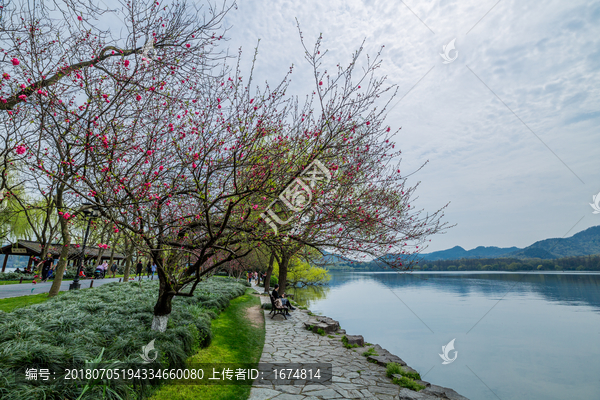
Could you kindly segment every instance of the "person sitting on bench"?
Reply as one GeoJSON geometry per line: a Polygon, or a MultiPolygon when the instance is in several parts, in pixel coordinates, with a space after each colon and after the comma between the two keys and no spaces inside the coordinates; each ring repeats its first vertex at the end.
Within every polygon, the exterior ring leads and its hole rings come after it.
{"type": "Polygon", "coordinates": [[[287,300],[284,296],[280,296],[278,292],[279,285],[277,284],[276,284],[272,293],[273,298],[276,299],[281,299],[283,306],[286,307],[291,310],[295,310],[295,309],[291,304],[288,299],[287,300]]]}

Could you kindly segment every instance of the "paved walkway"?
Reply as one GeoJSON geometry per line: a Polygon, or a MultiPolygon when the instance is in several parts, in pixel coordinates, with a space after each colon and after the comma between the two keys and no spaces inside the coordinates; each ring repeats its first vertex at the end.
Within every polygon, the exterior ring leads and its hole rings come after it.
{"type": "MultiPolygon", "coordinates": [[[[0,285],[0,298],[4,298],[15,297],[34,294],[48,293],[52,285],[52,282],[48,282],[44,283],[39,283],[35,284],[29,283],[0,285]]],[[[95,287],[112,282],[118,282],[120,278],[105,278],[103,279],[94,279],[93,287],[95,287]]],[[[64,291],[69,290],[69,285],[74,281],[71,279],[64,280],[61,284],[60,291],[64,291]]],[[[90,279],[79,280],[82,289],[89,288],[92,280],[90,279]]]]}
{"type": "MultiPolygon", "coordinates": [[[[359,348],[352,350],[344,348],[341,342],[342,335],[332,334],[333,338],[313,333],[305,328],[303,323],[309,319],[308,311],[298,309],[291,312],[286,321],[282,316],[273,317],[265,310],[266,336],[260,363],[279,363],[283,362],[298,363],[332,363],[333,369],[332,385],[311,384],[307,385],[256,385],[252,388],[250,400],[260,400],[271,399],[276,400],[357,399],[361,398],[372,399],[397,399],[401,388],[393,383],[385,375],[385,368],[368,362],[361,353],[365,348],[359,348]]],[[[270,303],[269,297],[261,296],[261,303],[270,303]]]]}
{"type": "MultiPolygon", "coordinates": [[[[369,346],[350,349],[345,348],[341,341],[343,334],[334,334],[322,336],[306,329],[304,324],[310,317],[307,310],[295,309],[286,321],[280,314],[272,319],[269,311],[265,310],[265,342],[260,363],[332,363],[332,384],[308,384],[304,381],[295,381],[285,385],[275,385],[263,381],[253,386],[249,400],[306,400],[329,399],[369,399],[392,400],[433,400],[437,399],[468,400],[451,389],[431,385],[419,393],[396,385],[386,375],[386,368],[368,361],[362,354],[369,346]]],[[[262,304],[271,302],[268,296],[260,296],[262,304]]],[[[263,288],[252,285],[254,289],[262,294],[263,288]]]]}

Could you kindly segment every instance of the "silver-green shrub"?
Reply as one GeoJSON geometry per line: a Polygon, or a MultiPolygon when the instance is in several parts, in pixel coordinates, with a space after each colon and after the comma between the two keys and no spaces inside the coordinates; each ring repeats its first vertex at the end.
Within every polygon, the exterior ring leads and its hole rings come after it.
{"type": "MultiPolygon", "coordinates": [[[[176,297],[173,301],[173,307],[167,330],[163,333],[150,330],[158,288],[158,281],[131,282],[127,284],[111,283],[96,288],[65,293],[42,303],[15,310],[9,313],[0,312],[0,326],[2,330],[0,337],[0,398],[10,400],[79,398],[85,385],[57,379],[49,384],[23,380],[23,368],[49,367],[56,370],[84,368],[86,360],[96,359],[101,353],[103,362],[124,363],[141,363],[142,347],[154,339],[158,357],[154,363],[142,365],[146,368],[182,368],[185,364],[185,360],[200,348],[208,346],[211,340],[210,324],[217,314],[229,305],[229,300],[245,293],[245,286],[230,279],[210,279],[199,284],[193,297],[176,297]]],[[[147,382],[137,382],[134,391],[130,382],[118,381],[106,381],[89,385],[81,399],[93,399],[112,398],[135,399],[148,389],[147,382]]]]}

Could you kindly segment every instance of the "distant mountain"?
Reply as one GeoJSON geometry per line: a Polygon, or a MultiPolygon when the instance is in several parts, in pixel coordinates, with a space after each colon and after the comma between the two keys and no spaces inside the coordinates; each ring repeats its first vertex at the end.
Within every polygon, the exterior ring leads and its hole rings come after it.
{"type": "Polygon", "coordinates": [[[421,255],[423,259],[432,261],[439,260],[449,260],[465,258],[494,258],[503,256],[509,253],[513,253],[522,249],[516,247],[502,248],[492,246],[488,247],[480,246],[474,249],[468,251],[458,245],[450,249],[424,254],[421,255]]]}
{"type": "MultiPolygon", "coordinates": [[[[567,257],[595,255],[600,253],[600,226],[595,226],[580,232],[568,238],[556,238],[540,240],[529,246],[522,249],[517,247],[502,248],[493,246],[488,247],[480,246],[468,251],[459,246],[445,250],[422,254],[418,257],[425,261],[441,261],[445,260],[510,258],[517,259],[543,259],[550,260],[567,257]]],[[[384,264],[378,261],[364,262],[353,260],[331,253],[325,253],[324,257],[315,263],[328,269],[355,269],[380,270],[384,264]]],[[[398,257],[390,254],[380,257],[394,259],[398,257]]]]}
{"type": "Polygon", "coordinates": [[[522,249],[515,247],[508,248],[488,247],[480,246],[474,249],[467,251],[460,246],[456,246],[450,249],[430,253],[422,254],[422,258],[429,261],[442,260],[452,260],[466,258],[519,258],[524,259],[529,258],[552,259],[574,256],[580,256],[600,254],[600,226],[595,226],[580,232],[568,238],[556,238],[540,240],[529,246],[522,249]]]}
{"type": "Polygon", "coordinates": [[[548,259],[575,256],[580,256],[600,254],[600,226],[593,226],[568,238],[555,238],[538,241],[524,249],[506,255],[506,257],[527,258],[535,257],[548,259]]]}

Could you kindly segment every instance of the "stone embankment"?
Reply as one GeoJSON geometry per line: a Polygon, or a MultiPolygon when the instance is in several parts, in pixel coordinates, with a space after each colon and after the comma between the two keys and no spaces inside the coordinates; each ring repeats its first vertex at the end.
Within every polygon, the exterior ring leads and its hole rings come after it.
{"type": "MultiPolygon", "coordinates": [[[[284,385],[278,385],[263,381],[256,382],[251,391],[250,400],[306,400],[329,399],[370,399],[393,400],[432,400],[436,399],[457,400],[469,400],[451,389],[438,386],[419,380],[413,381],[425,388],[418,392],[395,384],[392,379],[386,376],[386,367],[388,363],[401,364],[404,375],[417,372],[406,365],[403,360],[377,345],[365,345],[362,336],[346,334],[337,321],[330,318],[310,315],[308,310],[297,309],[285,320],[281,314],[272,318],[265,309],[265,322],[266,326],[265,343],[260,363],[332,363],[332,375],[331,384],[315,384],[300,380],[293,380],[284,385]]],[[[261,296],[261,303],[270,303],[269,297],[261,296]]],[[[402,379],[402,375],[394,375],[396,381],[402,379]]]]}

